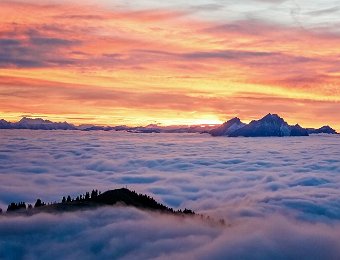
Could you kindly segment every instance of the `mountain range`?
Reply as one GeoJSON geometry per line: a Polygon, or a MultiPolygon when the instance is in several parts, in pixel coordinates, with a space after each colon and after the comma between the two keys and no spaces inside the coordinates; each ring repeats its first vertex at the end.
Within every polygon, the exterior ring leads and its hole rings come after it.
{"type": "Polygon", "coordinates": [[[1,119],[0,122],[0,129],[22,129],[43,130],[77,130],[77,128],[72,124],[70,124],[66,122],[54,122],[47,120],[42,119],[40,118],[36,118],[32,119],[32,118],[23,117],[20,121],[14,123],[1,119]]]}
{"type": "Polygon", "coordinates": [[[0,119],[0,129],[20,129],[43,130],[69,130],[92,131],[96,131],[100,130],[105,131],[124,131],[136,133],[208,133],[214,136],[222,136],[237,137],[241,136],[246,137],[258,137],[275,136],[279,137],[288,136],[307,136],[310,134],[338,134],[335,130],[329,126],[324,126],[318,129],[312,128],[304,128],[297,124],[295,125],[290,125],[282,118],[276,114],[269,114],[260,119],[251,121],[249,124],[243,123],[240,119],[236,117],[226,122],[219,126],[213,125],[176,126],[161,126],[153,124],[145,126],[135,127],[123,126],[108,126],[86,125],[75,126],[75,125],[65,122],[53,122],[49,120],[45,120],[40,118],[33,118],[23,117],[20,121],[12,123],[2,119],[0,119]]]}
{"type": "Polygon", "coordinates": [[[151,124],[151,125],[135,127],[131,127],[123,125],[117,126],[103,126],[93,125],[89,124],[76,126],[72,124],[65,122],[53,122],[49,120],[45,120],[40,118],[33,118],[23,117],[20,121],[16,122],[9,122],[3,119],[0,119],[0,129],[20,129],[43,130],[69,130],[92,131],[124,131],[136,133],[200,133],[209,131],[216,126],[203,125],[185,126],[162,126],[151,124]]]}
{"type": "Polygon", "coordinates": [[[220,126],[214,129],[209,132],[212,136],[247,137],[267,137],[274,136],[278,137],[291,136],[309,136],[309,134],[318,134],[323,133],[332,134],[336,134],[335,130],[328,126],[324,126],[318,129],[310,128],[303,128],[298,124],[294,125],[290,125],[282,118],[276,114],[269,114],[260,119],[251,121],[249,124],[242,123],[240,119],[236,117],[226,122],[220,126]]]}

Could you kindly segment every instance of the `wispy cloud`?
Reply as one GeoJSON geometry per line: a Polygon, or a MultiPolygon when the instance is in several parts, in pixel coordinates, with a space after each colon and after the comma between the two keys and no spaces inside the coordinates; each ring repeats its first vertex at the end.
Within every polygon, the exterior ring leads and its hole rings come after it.
{"type": "MultiPolygon", "coordinates": [[[[144,8],[128,4],[113,8],[102,1],[97,6],[91,5],[91,1],[81,5],[63,2],[46,4],[39,4],[28,1],[20,2],[1,2],[0,53],[1,80],[0,91],[3,95],[1,113],[23,114],[32,112],[23,104],[34,102],[40,104],[32,107],[45,107],[42,112],[55,115],[60,112],[59,102],[70,103],[66,107],[69,113],[78,114],[79,110],[74,104],[78,101],[83,103],[86,92],[91,94],[86,105],[92,108],[97,105],[96,112],[110,103],[111,109],[134,111],[146,121],[155,113],[155,109],[159,106],[153,98],[161,98],[164,105],[174,115],[179,112],[185,114],[194,113],[198,116],[220,117],[220,112],[225,106],[198,106],[195,100],[204,94],[210,100],[220,99],[229,104],[228,109],[235,111],[238,106],[237,93],[245,91],[275,97],[298,98],[326,102],[337,101],[339,78],[339,56],[336,52],[340,42],[339,34],[331,29],[303,29],[283,23],[276,23],[256,17],[240,17],[236,19],[211,20],[199,15],[194,15],[192,8],[179,1],[176,5],[166,7],[145,2],[144,8]],[[46,92],[57,94],[52,97],[39,98],[36,94],[37,82],[45,82],[50,87],[42,86],[46,92]],[[8,100],[9,86],[18,93],[8,100]],[[26,83],[24,87],[17,84],[18,78],[26,83]],[[104,100],[104,93],[112,100],[104,100]],[[116,93],[126,93],[125,97],[116,93]],[[25,97],[19,93],[27,93],[25,97]],[[17,10],[23,10],[21,15],[17,10]]],[[[225,9],[236,4],[230,3],[212,3],[204,1],[195,5],[195,9],[225,9]]],[[[87,110],[87,117],[93,117],[94,111],[87,110]]],[[[264,1],[263,5],[273,6],[271,1],[264,1]]],[[[163,113],[156,117],[164,122],[163,113]]],[[[275,1],[276,5],[283,5],[290,1],[279,3],[275,1]]],[[[338,124],[337,118],[333,118],[334,124],[338,124]]],[[[310,115],[306,108],[305,115],[310,115]]]]}

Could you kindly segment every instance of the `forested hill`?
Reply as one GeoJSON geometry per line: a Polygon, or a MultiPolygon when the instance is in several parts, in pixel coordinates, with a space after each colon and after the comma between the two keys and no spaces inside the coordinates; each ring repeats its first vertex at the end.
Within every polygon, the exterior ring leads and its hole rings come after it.
{"type": "Polygon", "coordinates": [[[150,196],[144,194],[140,194],[125,188],[110,190],[102,193],[97,190],[92,190],[92,192],[87,192],[74,198],[69,196],[63,197],[61,202],[47,203],[44,202],[39,198],[34,205],[28,204],[24,202],[14,203],[14,202],[7,206],[7,214],[14,213],[22,213],[33,214],[41,212],[64,212],[110,205],[117,205],[130,206],[142,209],[174,214],[196,215],[193,211],[188,209],[180,210],[175,210],[160,203],[150,196]]]}

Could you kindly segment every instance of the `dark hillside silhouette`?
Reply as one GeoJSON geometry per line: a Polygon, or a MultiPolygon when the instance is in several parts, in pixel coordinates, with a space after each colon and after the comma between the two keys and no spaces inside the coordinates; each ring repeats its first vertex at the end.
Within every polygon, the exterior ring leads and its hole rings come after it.
{"type": "Polygon", "coordinates": [[[107,205],[116,205],[116,204],[135,207],[137,208],[167,213],[191,215],[195,215],[195,212],[189,209],[179,210],[176,211],[158,202],[153,198],[144,194],[139,194],[126,188],[122,188],[120,189],[110,190],[103,193],[97,190],[93,190],[84,194],[80,195],[75,198],[71,198],[71,196],[63,197],[60,203],[57,202],[48,204],[44,203],[41,199],[37,199],[34,205],[34,209],[31,204],[27,207],[25,202],[15,203],[13,202],[8,206],[7,213],[20,212],[26,212],[30,214],[36,213],[44,211],[51,212],[60,212],[67,211],[90,208],[91,207],[97,207],[107,205]]]}
{"type": "Polygon", "coordinates": [[[117,203],[123,203],[129,206],[133,206],[139,208],[153,209],[163,211],[172,211],[173,213],[173,210],[159,203],[151,197],[147,195],[142,194],[138,194],[125,188],[121,188],[123,189],[119,189],[107,191],[102,194],[99,195],[93,199],[95,202],[108,205],[113,205],[117,203]]]}
{"type": "Polygon", "coordinates": [[[49,204],[44,203],[41,199],[37,199],[34,207],[30,204],[26,207],[26,202],[12,203],[8,206],[7,213],[1,215],[24,214],[29,216],[31,215],[43,212],[48,213],[60,213],[79,210],[86,210],[93,209],[104,206],[111,206],[116,205],[133,207],[144,210],[166,214],[169,214],[177,216],[192,216],[204,221],[212,225],[225,225],[225,221],[221,219],[217,221],[207,216],[201,214],[197,214],[193,211],[189,209],[180,210],[175,210],[160,203],[150,196],[143,194],[139,194],[126,188],[122,188],[120,189],[110,190],[103,193],[97,190],[93,190],[84,194],[80,195],[75,198],[71,198],[71,196],[63,197],[62,198],[61,202],[47,203],[49,204]]]}

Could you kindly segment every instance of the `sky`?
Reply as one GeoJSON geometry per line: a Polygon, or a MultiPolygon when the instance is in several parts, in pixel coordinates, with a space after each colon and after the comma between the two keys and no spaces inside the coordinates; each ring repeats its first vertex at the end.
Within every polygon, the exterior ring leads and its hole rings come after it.
{"type": "Polygon", "coordinates": [[[0,0],[0,117],[14,122],[24,115],[80,124],[89,123],[108,125],[144,125],[152,123],[167,125],[190,124],[217,124],[236,116],[247,122],[269,113],[277,113],[293,124],[298,123],[306,127],[319,127],[327,123],[340,131],[339,113],[340,109],[340,6],[337,0],[324,1],[290,0],[243,0],[239,1],[223,0],[174,1],[88,0],[12,1],[0,0]]]}

